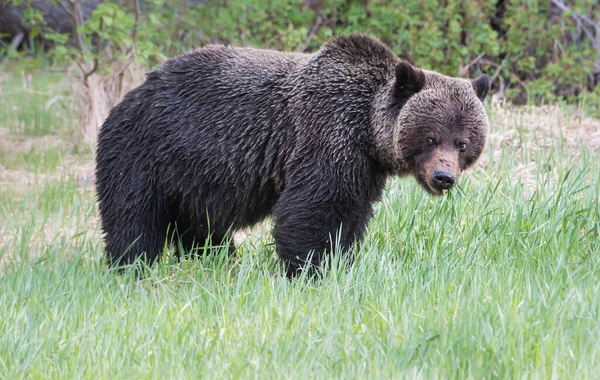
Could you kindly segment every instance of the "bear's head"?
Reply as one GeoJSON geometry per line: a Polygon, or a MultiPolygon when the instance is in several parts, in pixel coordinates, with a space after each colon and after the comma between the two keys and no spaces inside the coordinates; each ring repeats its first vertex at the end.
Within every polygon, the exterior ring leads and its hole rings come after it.
{"type": "Polygon", "coordinates": [[[396,170],[403,174],[412,174],[425,189],[432,194],[439,195],[453,187],[459,178],[462,171],[474,164],[481,154],[485,145],[489,124],[483,103],[490,86],[488,77],[483,75],[473,80],[449,77],[433,72],[418,69],[405,62],[400,62],[396,67],[395,80],[391,87],[391,106],[398,110],[393,122],[391,137],[393,143],[387,145],[393,152],[396,170]]]}

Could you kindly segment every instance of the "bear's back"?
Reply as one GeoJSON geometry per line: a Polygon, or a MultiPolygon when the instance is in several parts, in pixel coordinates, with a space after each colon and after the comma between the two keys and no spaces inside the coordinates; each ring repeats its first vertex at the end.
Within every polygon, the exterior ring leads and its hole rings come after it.
{"type": "Polygon", "coordinates": [[[148,113],[157,115],[138,126],[147,130],[143,135],[156,134],[155,142],[161,158],[155,162],[163,191],[176,197],[184,209],[191,213],[190,218],[199,220],[208,209],[221,217],[213,219],[216,229],[228,228],[232,220],[243,225],[252,224],[263,218],[269,213],[283,186],[284,165],[294,146],[293,115],[289,114],[288,99],[291,84],[288,80],[289,74],[310,57],[310,55],[218,46],[209,46],[168,61],[148,77],[145,85],[151,102],[148,113]],[[222,194],[235,194],[224,206],[222,194]],[[196,189],[195,193],[189,193],[190,188],[196,189]]]}
{"type": "Polygon", "coordinates": [[[184,78],[194,83],[203,83],[207,85],[213,83],[227,89],[260,85],[270,81],[283,79],[292,72],[301,64],[311,58],[310,54],[282,52],[259,49],[234,47],[218,45],[207,45],[206,47],[197,49],[180,56],[172,58],[166,61],[157,69],[148,75],[147,82],[158,81],[164,81],[168,83],[184,78]]]}

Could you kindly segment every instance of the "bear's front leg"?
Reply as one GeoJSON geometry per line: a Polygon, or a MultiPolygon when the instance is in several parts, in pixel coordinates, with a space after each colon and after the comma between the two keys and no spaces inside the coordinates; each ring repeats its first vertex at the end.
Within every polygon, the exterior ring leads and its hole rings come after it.
{"type": "Polygon", "coordinates": [[[274,231],[277,252],[286,264],[288,277],[293,277],[303,268],[319,268],[324,255],[338,250],[344,253],[351,249],[354,243],[361,240],[372,212],[371,202],[365,195],[364,189],[356,187],[363,184],[343,183],[325,183],[321,182],[311,186],[304,185],[289,187],[282,193],[274,211],[275,226],[274,231]]]}

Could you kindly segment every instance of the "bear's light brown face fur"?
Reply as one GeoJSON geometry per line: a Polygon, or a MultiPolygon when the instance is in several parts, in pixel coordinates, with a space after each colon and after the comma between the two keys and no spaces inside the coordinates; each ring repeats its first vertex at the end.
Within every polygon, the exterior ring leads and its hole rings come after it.
{"type": "Polygon", "coordinates": [[[490,88],[487,77],[483,76],[475,80],[469,80],[449,77],[433,72],[416,70],[421,72],[422,88],[406,100],[398,115],[394,131],[394,141],[396,160],[402,163],[406,174],[412,174],[421,185],[432,194],[441,195],[443,191],[451,189],[457,182],[463,170],[471,166],[480,157],[485,145],[489,124],[482,101],[490,88]]]}

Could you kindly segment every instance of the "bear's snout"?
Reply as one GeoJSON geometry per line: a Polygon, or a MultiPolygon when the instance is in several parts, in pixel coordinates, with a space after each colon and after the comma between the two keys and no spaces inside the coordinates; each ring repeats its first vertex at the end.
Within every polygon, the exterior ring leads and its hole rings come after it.
{"type": "Polygon", "coordinates": [[[434,187],[438,190],[449,190],[455,185],[456,181],[456,177],[451,173],[447,171],[441,170],[434,170],[431,182],[434,187]]]}
{"type": "Polygon", "coordinates": [[[438,196],[443,194],[445,190],[451,190],[456,184],[461,174],[459,163],[459,153],[452,150],[435,149],[428,154],[422,157],[421,160],[417,161],[415,177],[427,191],[434,195],[438,196]]]}

